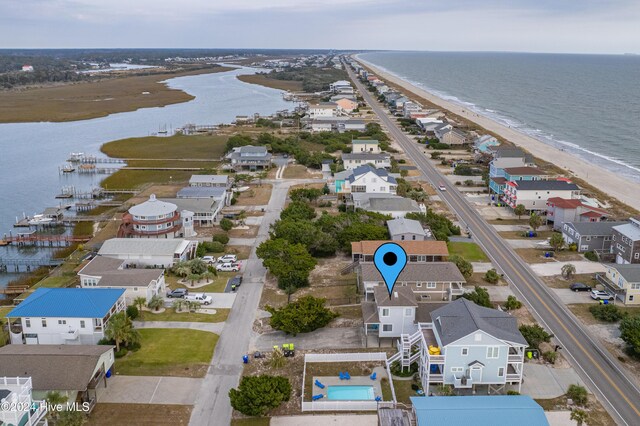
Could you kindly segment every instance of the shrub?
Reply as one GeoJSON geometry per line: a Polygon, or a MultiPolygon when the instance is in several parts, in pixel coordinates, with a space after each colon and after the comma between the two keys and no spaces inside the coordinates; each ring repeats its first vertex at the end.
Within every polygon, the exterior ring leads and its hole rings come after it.
{"type": "Polygon", "coordinates": [[[518,328],[520,332],[528,343],[529,347],[539,349],[539,345],[543,342],[549,342],[553,335],[546,332],[542,327],[537,324],[532,325],[522,325],[518,328]]]}
{"type": "Polygon", "coordinates": [[[282,402],[289,401],[292,389],[288,378],[279,376],[261,375],[259,376],[244,376],[241,381],[237,389],[230,389],[229,396],[232,407],[243,414],[250,416],[264,416],[270,410],[280,406],[282,402]]]}
{"type": "Polygon", "coordinates": [[[224,233],[226,234],[217,234],[212,237],[212,242],[218,242],[222,244],[228,244],[230,238],[229,238],[228,234],[224,233]]]}
{"type": "Polygon", "coordinates": [[[611,304],[598,304],[590,307],[589,310],[594,317],[595,318],[601,321],[608,322],[616,322],[620,320],[624,317],[624,313],[615,305],[611,304]]]}
{"type": "Polygon", "coordinates": [[[549,352],[544,352],[542,355],[544,360],[554,365],[557,358],[557,352],[551,351],[547,351],[549,352]]]}
{"type": "Polygon", "coordinates": [[[486,289],[478,286],[476,286],[474,292],[465,293],[464,295],[460,296],[469,300],[480,306],[491,308],[492,306],[488,292],[486,289]]]}
{"type": "Polygon", "coordinates": [[[619,327],[621,334],[621,339],[628,345],[627,350],[629,354],[636,357],[640,357],[640,316],[630,316],[626,315],[622,320],[619,327]]]}
{"type": "Polygon", "coordinates": [[[516,299],[516,297],[512,295],[509,295],[505,304],[505,308],[509,311],[512,310],[516,310],[522,307],[522,302],[516,299]]]}
{"type": "Polygon", "coordinates": [[[506,394],[509,395],[520,395],[520,392],[513,390],[508,390],[506,394]]]}
{"type": "Polygon", "coordinates": [[[120,350],[115,352],[115,356],[116,358],[120,358],[124,356],[128,353],[128,349],[126,347],[122,347],[120,350]]]}
{"type": "Polygon", "coordinates": [[[126,314],[131,320],[135,320],[139,316],[139,312],[138,308],[134,305],[133,305],[126,307],[126,314]]]}
{"type": "Polygon", "coordinates": [[[498,282],[500,278],[500,276],[495,269],[491,269],[486,272],[484,276],[484,280],[489,283],[494,284],[498,282]]]}
{"type": "Polygon", "coordinates": [[[304,296],[296,301],[278,309],[266,305],[265,310],[272,314],[270,323],[273,328],[295,336],[299,333],[303,333],[310,332],[325,326],[339,315],[325,307],[325,299],[311,296],[304,296]]]}
{"type": "Polygon", "coordinates": [[[573,384],[569,386],[566,395],[567,397],[573,400],[574,403],[578,405],[583,406],[587,403],[588,399],[588,393],[585,387],[577,384],[573,384]]]}
{"type": "Polygon", "coordinates": [[[230,230],[233,228],[233,222],[230,220],[226,218],[223,218],[220,222],[220,226],[223,230],[228,232],[230,230]]]}
{"type": "Polygon", "coordinates": [[[472,264],[459,255],[450,256],[449,260],[455,264],[458,268],[463,276],[468,279],[473,273],[473,268],[472,264]]]}
{"type": "Polygon", "coordinates": [[[225,246],[224,243],[217,241],[213,241],[206,244],[207,251],[214,253],[221,253],[225,250],[225,246]]]}
{"type": "Polygon", "coordinates": [[[417,361],[411,364],[408,370],[406,369],[403,371],[400,361],[395,361],[397,362],[392,363],[390,367],[391,374],[398,377],[410,377],[414,375],[414,374],[418,372],[418,366],[419,368],[417,361]]]}
{"type": "Polygon", "coordinates": [[[585,258],[586,258],[591,261],[595,262],[599,260],[598,259],[596,254],[594,251],[591,251],[584,253],[585,258]]]}

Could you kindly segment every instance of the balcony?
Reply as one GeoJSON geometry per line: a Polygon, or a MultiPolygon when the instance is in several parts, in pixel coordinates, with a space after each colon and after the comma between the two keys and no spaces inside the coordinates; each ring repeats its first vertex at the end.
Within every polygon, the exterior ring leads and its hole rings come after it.
{"type": "Polygon", "coordinates": [[[442,374],[430,374],[429,377],[429,383],[444,383],[444,375],[442,374]]]}
{"type": "Polygon", "coordinates": [[[459,376],[454,376],[454,383],[453,383],[455,388],[471,388],[473,384],[473,380],[471,377],[463,376],[457,377],[459,376]]]}
{"type": "Polygon", "coordinates": [[[517,355],[519,354],[514,355],[510,354],[509,356],[508,354],[508,362],[511,363],[521,363],[524,361],[523,356],[524,355],[517,355]]]}
{"type": "Polygon", "coordinates": [[[509,382],[520,382],[521,380],[521,375],[519,374],[507,374],[506,377],[506,381],[509,382]]]}

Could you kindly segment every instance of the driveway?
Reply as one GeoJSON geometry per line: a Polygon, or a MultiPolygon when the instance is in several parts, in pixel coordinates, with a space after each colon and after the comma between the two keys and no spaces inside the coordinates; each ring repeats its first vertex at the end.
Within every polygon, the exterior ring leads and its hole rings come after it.
{"type": "Polygon", "coordinates": [[[520,393],[528,395],[535,399],[544,399],[555,398],[565,394],[568,388],[572,384],[578,384],[585,386],[584,382],[582,381],[573,368],[554,368],[548,365],[524,363],[524,379],[520,393]]]}
{"type": "Polygon", "coordinates": [[[550,247],[547,242],[547,240],[533,239],[507,239],[505,240],[509,245],[509,246],[515,249],[530,248],[541,248],[544,244],[544,247],[550,249],[550,247]]]}
{"type": "Polygon", "coordinates": [[[506,301],[509,295],[515,295],[509,286],[487,285],[483,287],[486,288],[492,301],[506,301]]]}
{"type": "Polygon", "coordinates": [[[578,304],[591,303],[595,304],[598,302],[590,297],[590,292],[574,292],[567,288],[565,289],[553,288],[551,289],[564,304],[578,304]]]}
{"type": "Polygon", "coordinates": [[[235,300],[237,296],[237,293],[204,293],[207,295],[212,297],[212,303],[208,306],[211,308],[223,308],[230,309],[234,304],[235,300]]]}
{"type": "Polygon", "coordinates": [[[575,266],[576,270],[575,274],[594,274],[598,272],[606,272],[606,268],[601,263],[588,261],[574,261],[562,262],[554,262],[531,264],[530,267],[538,276],[548,276],[561,275],[561,270],[564,265],[569,263],[575,266]]]}
{"type": "Polygon", "coordinates": [[[192,405],[194,396],[200,389],[203,379],[199,378],[167,377],[145,376],[125,376],[115,375],[107,380],[107,387],[98,389],[97,400],[102,403],[129,403],[152,404],[169,404],[192,405]]]}
{"type": "Polygon", "coordinates": [[[309,333],[298,334],[297,336],[286,335],[284,332],[276,331],[259,335],[252,341],[250,353],[255,350],[265,351],[270,350],[276,345],[281,345],[285,343],[293,343],[295,348],[303,350],[324,349],[332,349],[363,348],[363,332],[362,327],[337,327],[335,328],[325,328],[309,333]]]}
{"type": "Polygon", "coordinates": [[[493,268],[495,268],[494,267],[491,262],[471,262],[471,263],[473,267],[473,272],[478,273],[484,273],[493,268]]]}

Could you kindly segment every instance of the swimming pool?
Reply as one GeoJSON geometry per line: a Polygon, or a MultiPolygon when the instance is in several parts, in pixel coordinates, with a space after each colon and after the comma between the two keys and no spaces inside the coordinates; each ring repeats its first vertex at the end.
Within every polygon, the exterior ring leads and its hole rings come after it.
{"type": "Polygon", "coordinates": [[[360,386],[356,385],[350,385],[348,386],[328,386],[327,397],[330,400],[375,400],[373,386],[368,386],[364,385],[360,386]]]}

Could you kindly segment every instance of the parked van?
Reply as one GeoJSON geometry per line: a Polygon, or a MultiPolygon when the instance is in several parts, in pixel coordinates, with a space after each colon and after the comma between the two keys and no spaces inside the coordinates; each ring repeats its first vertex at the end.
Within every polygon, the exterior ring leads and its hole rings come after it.
{"type": "Polygon", "coordinates": [[[205,305],[208,305],[212,303],[212,297],[208,296],[203,293],[194,293],[192,294],[188,294],[184,296],[184,300],[191,301],[193,301],[201,303],[205,305]]]}

